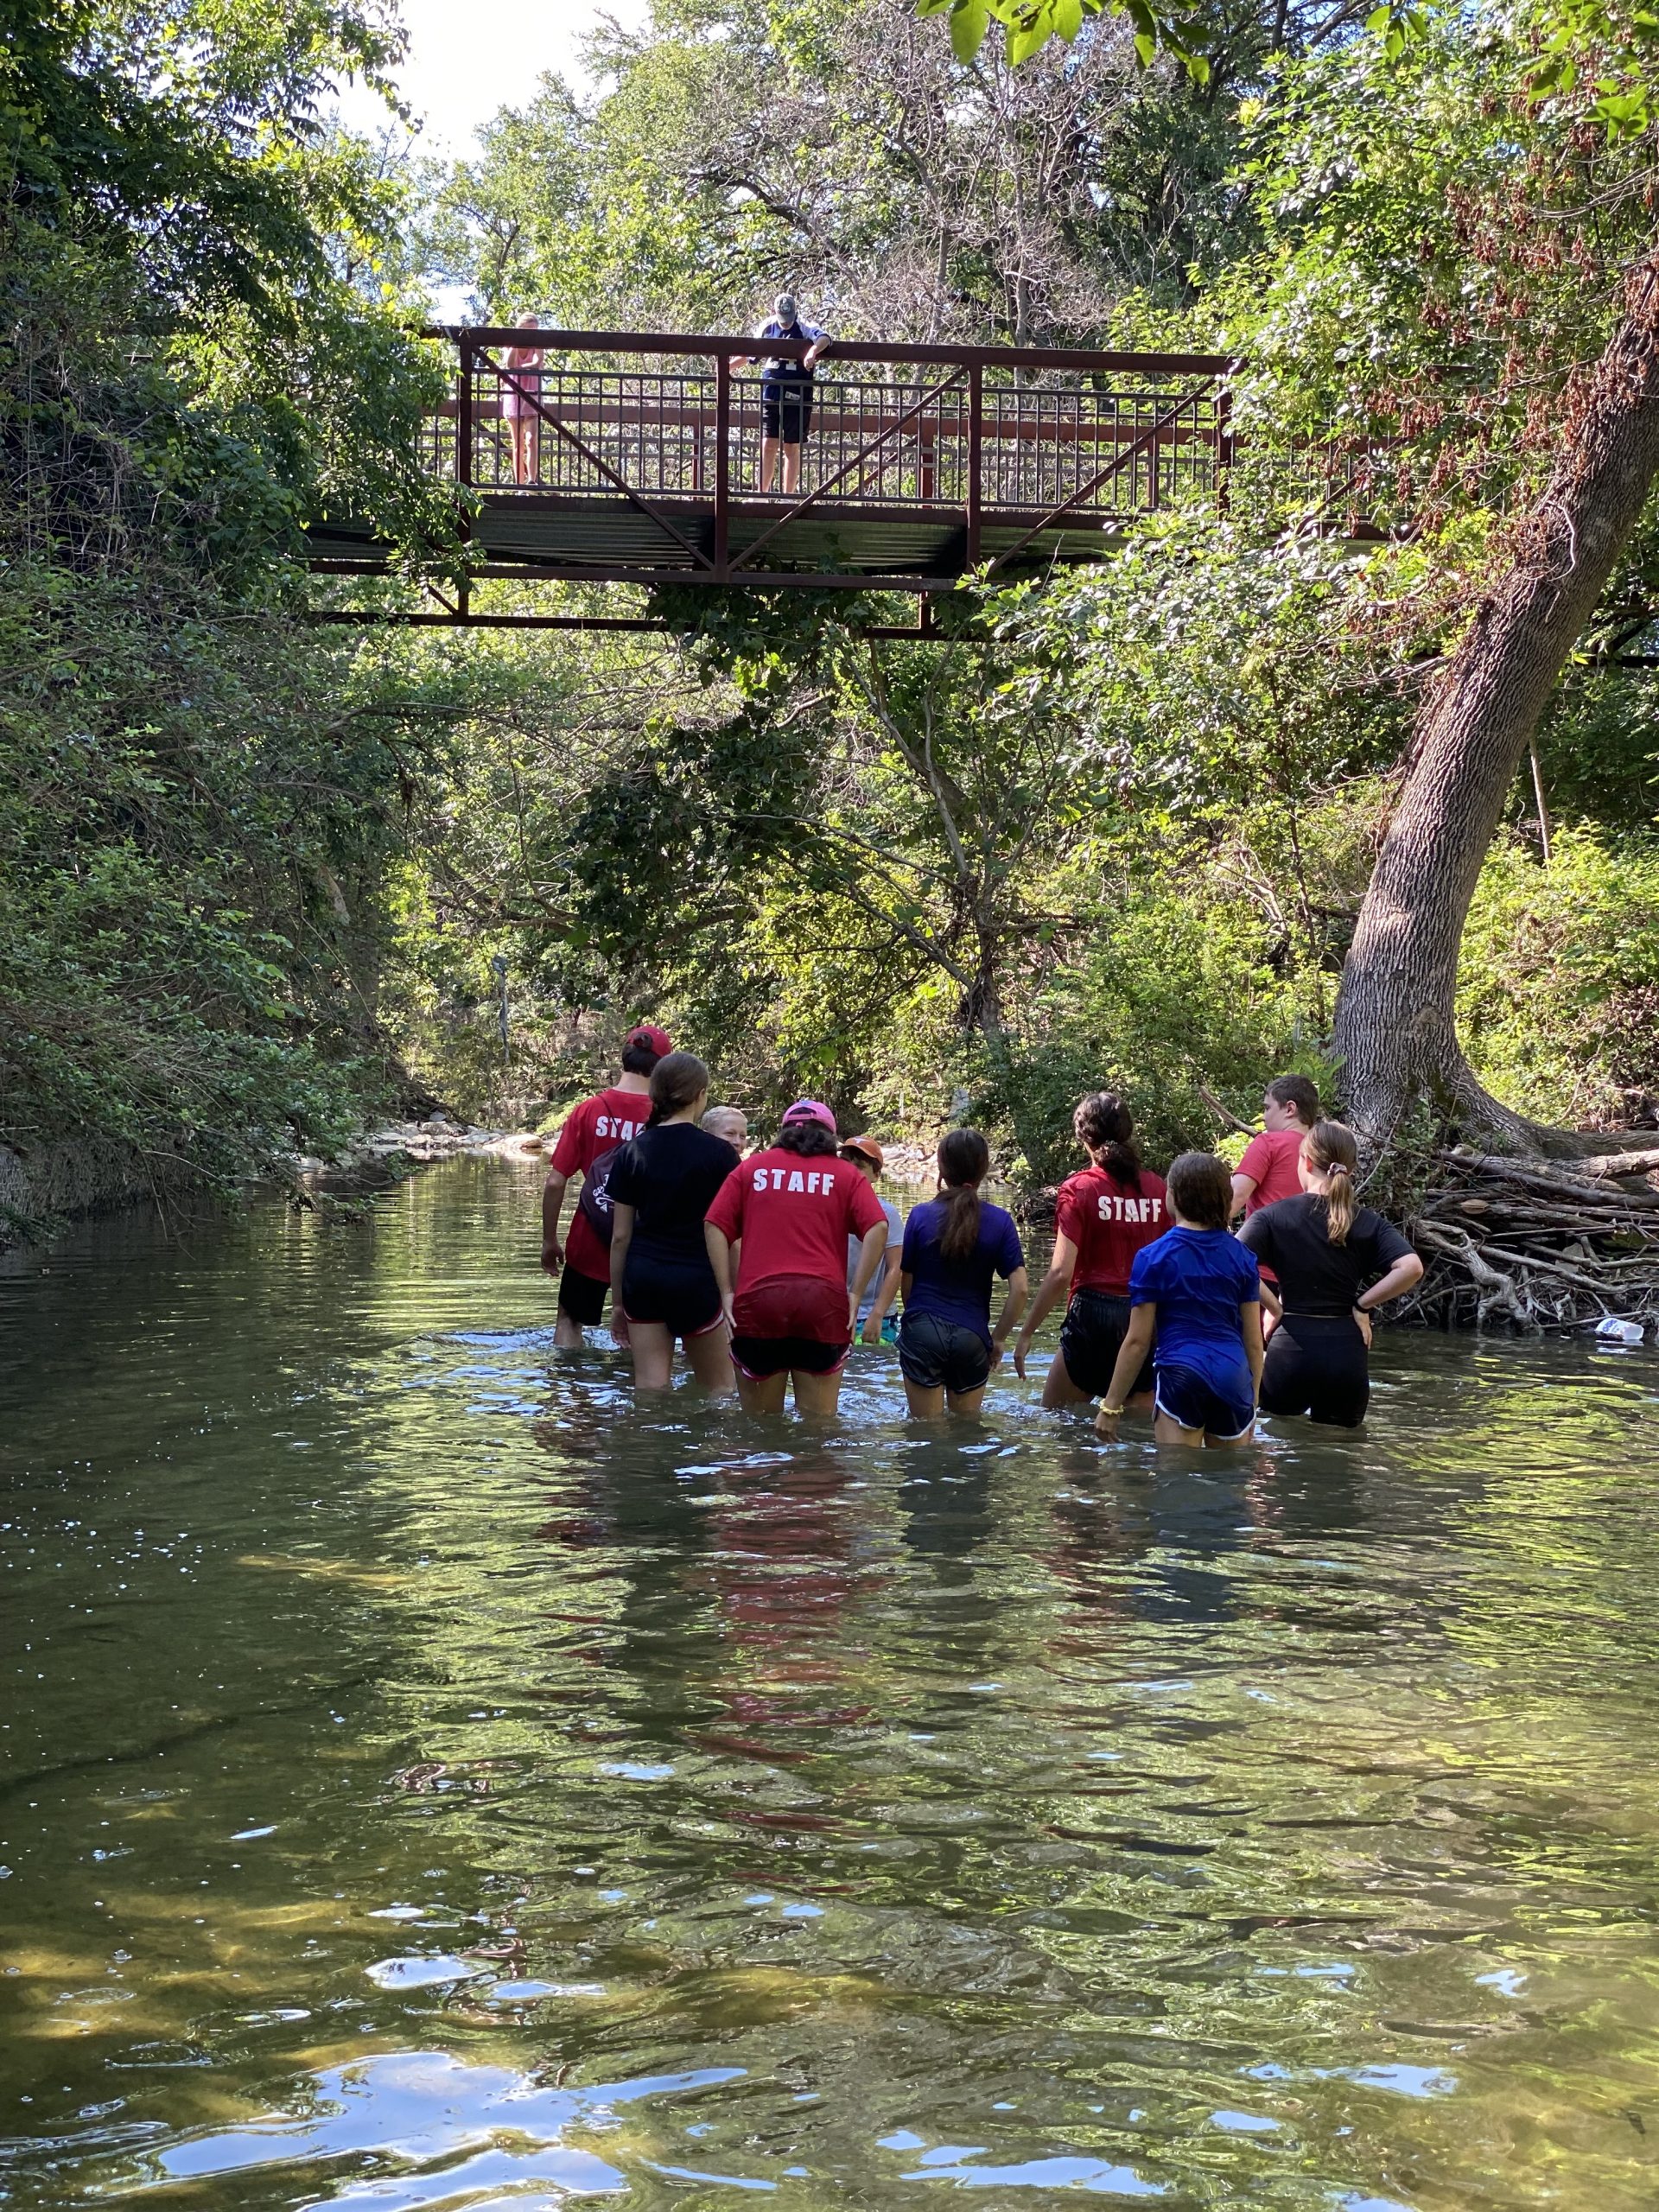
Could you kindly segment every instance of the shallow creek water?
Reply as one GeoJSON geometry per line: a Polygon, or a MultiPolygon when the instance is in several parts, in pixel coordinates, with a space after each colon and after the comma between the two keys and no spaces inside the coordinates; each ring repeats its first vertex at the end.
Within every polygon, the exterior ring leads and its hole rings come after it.
{"type": "Polygon", "coordinates": [[[531,2212],[593,2198],[697,2212],[775,2193],[791,2208],[971,2205],[1027,2212],[1095,2198],[1354,2212],[1650,2209],[1659,2198],[1659,1358],[1572,1346],[1384,1338],[1372,1421],[1357,1438],[1274,1424],[1244,1453],[1155,1456],[1140,1428],[1109,1451],[1009,1377],[993,1384],[983,1427],[907,1428],[893,1355],[861,1351],[834,1430],[754,1424],[685,1395],[636,1410],[613,1355],[554,1356],[526,1171],[478,1161],[415,1181],[364,1225],[327,1227],[272,1206],[172,1244],[143,1222],[104,1224],[0,1274],[0,2201],[21,2212],[86,2205],[531,2212]]]}

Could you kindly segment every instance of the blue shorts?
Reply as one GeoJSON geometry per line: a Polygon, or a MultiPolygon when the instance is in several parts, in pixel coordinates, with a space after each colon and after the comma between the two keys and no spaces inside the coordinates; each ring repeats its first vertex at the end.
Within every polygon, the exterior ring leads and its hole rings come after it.
{"type": "Polygon", "coordinates": [[[1254,1432],[1256,1411],[1251,1397],[1224,1395],[1190,1368],[1173,1364],[1159,1364],[1155,1370],[1155,1409],[1185,1428],[1198,1430],[1228,1441],[1242,1441],[1254,1432]]]}

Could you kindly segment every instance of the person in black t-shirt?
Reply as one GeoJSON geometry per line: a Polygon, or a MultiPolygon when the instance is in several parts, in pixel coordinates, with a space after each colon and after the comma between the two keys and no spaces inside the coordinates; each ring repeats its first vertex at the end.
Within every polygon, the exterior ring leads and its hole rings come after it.
{"type": "Polygon", "coordinates": [[[741,1164],[734,1147],[697,1125],[709,1098],[709,1071],[696,1055],[676,1051],[658,1062],[652,1075],[650,1120],[619,1154],[607,1180],[613,1222],[610,1254],[613,1309],[627,1316],[636,1390],[664,1389],[671,1380],[674,1339],[679,1337],[697,1382],[717,1394],[735,1389],[727,1324],[704,1238],[703,1217],[725,1179],[741,1164]]]}
{"type": "Polygon", "coordinates": [[[1420,1281],[1424,1264],[1401,1234],[1371,1208],[1356,1205],[1352,1179],[1358,1160],[1353,1133],[1339,1122],[1320,1119],[1304,1137],[1297,1161],[1303,1194],[1268,1205],[1247,1218],[1239,1238],[1279,1280],[1276,1297],[1263,1285],[1263,1300],[1273,1318],[1260,1392],[1261,1411],[1272,1415],[1306,1414],[1318,1423],[1358,1427],[1368,1407],[1371,1313],[1420,1281]]]}

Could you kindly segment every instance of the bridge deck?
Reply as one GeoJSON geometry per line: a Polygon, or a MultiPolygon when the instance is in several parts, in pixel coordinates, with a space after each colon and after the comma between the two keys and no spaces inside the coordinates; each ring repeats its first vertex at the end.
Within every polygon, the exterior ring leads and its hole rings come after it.
{"type": "MultiPolygon", "coordinates": [[[[923,593],[947,588],[968,569],[987,562],[1003,572],[1096,557],[1135,520],[1193,497],[1224,498],[1232,460],[1228,361],[1224,357],[833,344],[817,367],[798,488],[787,496],[760,475],[769,387],[744,353],[753,340],[446,327],[426,334],[454,351],[452,389],[423,425],[424,461],[467,507],[476,579],[732,584],[871,584],[923,593]],[[513,353],[528,336],[540,341],[538,354],[513,353]]],[[[367,575],[385,569],[387,550],[371,525],[334,521],[312,529],[313,566],[323,573],[367,575]]],[[[798,360],[804,345],[777,341],[768,354],[798,360]]]]}

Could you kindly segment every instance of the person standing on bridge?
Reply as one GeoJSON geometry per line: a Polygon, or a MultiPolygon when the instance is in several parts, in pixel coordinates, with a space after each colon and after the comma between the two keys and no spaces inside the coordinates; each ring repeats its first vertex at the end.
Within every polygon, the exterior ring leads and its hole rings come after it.
{"type": "MultiPolygon", "coordinates": [[[[515,345],[506,354],[499,382],[501,414],[512,427],[514,484],[536,484],[539,472],[539,402],[544,353],[539,346],[515,345]]],[[[518,316],[516,327],[524,330],[538,330],[538,319],[533,313],[518,316]]]]}
{"type": "MultiPolygon", "coordinates": [[[[639,1025],[625,1039],[619,1081],[572,1109],[561,1128],[543,1190],[542,1268],[550,1274],[561,1274],[555,1343],[561,1350],[582,1347],[584,1328],[598,1325],[610,1284],[612,1211],[607,1186],[608,1172],[619,1154],[646,1124],[650,1115],[650,1078],[658,1062],[674,1049],[667,1033],[653,1025],[639,1025]],[[584,1179],[567,1248],[560,1235],[561,1217],[569,1182],[579,1172],[584,1179]]],[[[620,1342],[626,1342],[626,1319],[613,1310],[613,1332],[620,1342]]]]}
{"type": "Polygon", "coordinates": [[[733,367],[747,365],[753,359],[763,359],[761,492],[771,492],[781,448],[783,493],[789,497],[798,491],[802,445],[811,423],[816,365],[830,340],[829,333],[800,319],[797,298],[785,292],[776,299],[774,317],[756,334],[760,340],[808,340],[807,350],[799,360],[760,356],[734,358],[733,367]]]}

